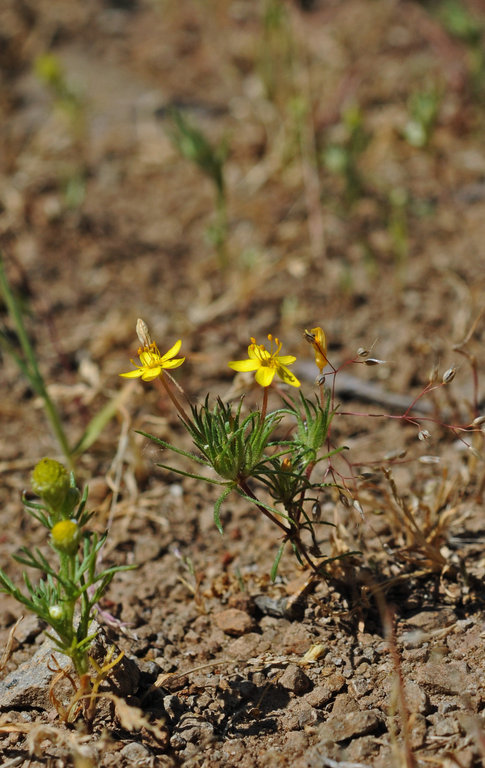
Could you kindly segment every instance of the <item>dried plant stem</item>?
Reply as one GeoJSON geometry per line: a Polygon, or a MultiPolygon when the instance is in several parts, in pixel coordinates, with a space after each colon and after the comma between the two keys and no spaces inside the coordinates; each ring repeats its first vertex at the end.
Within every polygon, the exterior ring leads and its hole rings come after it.
{"type": "Polygon", "coordinates": [[[189,424],[190,420],[186,412],[175,395],[168,383],[165,376],[164,377],[163,372],[155,381],[157,387],[161,390],[163,389],[166,394],[167,394],[181,417],[185,424],[189,424]]]}

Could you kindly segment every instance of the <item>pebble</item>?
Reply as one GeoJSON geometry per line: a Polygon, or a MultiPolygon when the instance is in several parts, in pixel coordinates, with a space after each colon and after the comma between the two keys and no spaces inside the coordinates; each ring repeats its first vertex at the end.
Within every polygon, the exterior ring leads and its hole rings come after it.
{"type": "Polygon", "coordinates": [[[333,698],[336,693],[340,692],[346,683],[345,678],[341,674],[336,673],[327,677],[323,685],[316,686],[312,691],[304,696],[310,705],[316,708],[322,708],[333,698]]]}
{"type": "Polygon", "coordinates": [[[155,766],[155,757],[147,747],[137,742],[130,742],[118,753],[120,758],[121,757],[125,759],[127,765],[135,766],[138,768],[151,768],[155,766]]]}
{"type": "Polygon", "coordinates": [[[220,629],[226,634],[238,637],[249,633],[255,629],[255,623],[251,616],[246,612],[236,608],[229,608],[215,614],[214,619],[217,626],[220,629]]]}
{"type": "Polygon", "coordinates": [[[346,714],[332,715],[318,729],[319,742],[339,742],[348,740],[358,736],[362,736],[376,732],[379,728],[381,723],[381,713],[376,710],[348,712],[346,714]]]}
{"type": "Polygon", "coordinates": [[[299,666],[295,664],[289,664],[284,671],[278,682],[282,687],[298,696],[308,692],[312,686],[312,682],[299,666]]]}

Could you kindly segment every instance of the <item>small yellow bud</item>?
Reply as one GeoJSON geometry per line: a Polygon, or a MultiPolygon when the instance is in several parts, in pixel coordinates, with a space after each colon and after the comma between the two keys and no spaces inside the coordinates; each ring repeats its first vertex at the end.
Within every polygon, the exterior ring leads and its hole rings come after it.
{"type": "Polygon", "coordinates": [[[49,458],[44,458],[38,462],[33,471],[31,477],[32,488],[35,494],[39,496],[48,506],[57,511],[61,508],[70,488],[70,483],[69,474],[63,465],[56,461],[49,458]]]}
{"type": "Polygon", "coordinates": [[[51,536],[52,544],[56,550],[64,554],[73,555],[77,552],[80,536],[80,532],[78,524],[75,520],[62,520],[54,525],[51,531],[51,536]]]}

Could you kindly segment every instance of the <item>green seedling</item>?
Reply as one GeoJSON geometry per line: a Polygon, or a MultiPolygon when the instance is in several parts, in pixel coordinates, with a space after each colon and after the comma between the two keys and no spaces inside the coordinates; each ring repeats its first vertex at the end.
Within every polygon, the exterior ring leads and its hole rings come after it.
{"type": "Polygon", "coordinates": [[[364,115],[358,106],[354,105],[343,111],[341,126],[343,137],[340,141],[329,143],[324,149],[322,159],[327,170],[343,178],[345,183],[344,194],[344,201],[347,206],[352,205],[363,194],[364,185],[359,168],[359,159],[367,147],[371,137],[364,125],[364,115]]]}
{"type": "Polygon", "coordinates": [[[441,101],[441,97],[437,90],[431,90],[421,91],[413,93],[409,99],[408,106],[409,118],[404,128],[403,133],[405,139],[412,146],[418,148],[425,148],[430,142],[435,125],[441,101]]]}
{"type": "Polygon", "coordinates": [[[215,219],[208,231],[209,238],[216,249],[221,265],[226,265],[227,261],[226,246],[228,225],[227,220],[227,199],[224,175],[224,167],[228,154],[228,144],[225,140],[214,146],[199,128],[191,123],[180,110],[173,108],[169,112],[170,122],[168,133],[173,143],[183,157],[196,165],[211,181],[215,190],[215,219]]]}
{"type": "Polygon", "coordinates": [[[0,252],[0,296],[3,300],[14,331],[14,335],[4,326],[0,327],[0,348],[12,357],[21,372],[30,384],[33,390],[42,400],[45,412],[70,470],[74,468],[75,459],[94,443],[108,422],[115,416],[121,400],[119,395],[110,400],[92,419],[81,437],[74,446],[70,445],[59,411],[49,393],[47,385],[40,368],[33,342],[27,330],[24,317],[26,313],[23,303],[13,290],[7,278],[3,257],[0,252]]]}
{"type": "Polygon", "coordinates": [[[107,537],[107,532],[100,536],[88,530],[87,526],[94,513],[86,511],[88,490],[81,494],[76,486],[73,474],[69,474],[61,463],[45,457],[36,466],[32,474],[32,490],[41,501],[35,501],[24,496],[25,510],[42,525],[48,534],[51,553],[47,556],[38,548],[32,550],[24,546],[13,558],[23,565],[41,572],[42,578],[35,585],[25,571],[23,575],[26,592],[17,587],[4,572],[0,569],[0,590],[10,595],[45,622],[50,629],[46,633],[56,649],[70,658],[80,681],[76,701],[89,696],[93,689],[89,651],[97,633],[90,629],[97,612],[97,605],[117,572],[131,568],[131,566],[118,566],[97,570],[98,557],[107,537]]]}

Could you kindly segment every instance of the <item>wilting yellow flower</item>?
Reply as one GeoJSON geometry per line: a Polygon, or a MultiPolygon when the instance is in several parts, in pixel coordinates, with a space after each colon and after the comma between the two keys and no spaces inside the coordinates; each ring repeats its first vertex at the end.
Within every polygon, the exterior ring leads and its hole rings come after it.
{"type": "Polygon", "coordinates": [[[296,358],[290,355],[281,356],[278,354],[281,349],[282,344],[278,339],[269,334],[268,339],[271,344],[271,351],[267,350],[264,345],[258,345],[253,337],[248,348],[248,360],[233,361],[228,364],[233,370],[240,372],[250,372],[255,371],[255,378],[258,384],[263,387],[268,387],[272,382],[276,374],[282,381],[295,387],[299,387],[301,382],[288,370],[287,366],[295,362],[296,358]]]}
{"type": "Polygon", "coordinates": [[[328,363],[326,355],[327,351],[327,346],[325,334],[321,327],[316,327],[309,331],[305,329],[304,334],[307,341],[312,344],[315,352],[315,362],[321,373],[328,363]]]}
{"type": "Polygon", "coordinates": [[[163,369],[173,369],[179,367],[185,361],[185,357],[179,358],[175,357],[179,351],[181,346],[181,340],[179,340],[162,356],[155,342],[151,342],[149,345],[139,348],[138,353],[141,365],[137,366],[135,362],[131,360],[132,364],[136,366],[135,370],[125,373],[119,374],[124,377],[133,378],[140,377],[145,381],[152,381],[162,374],[163,369]]]}

